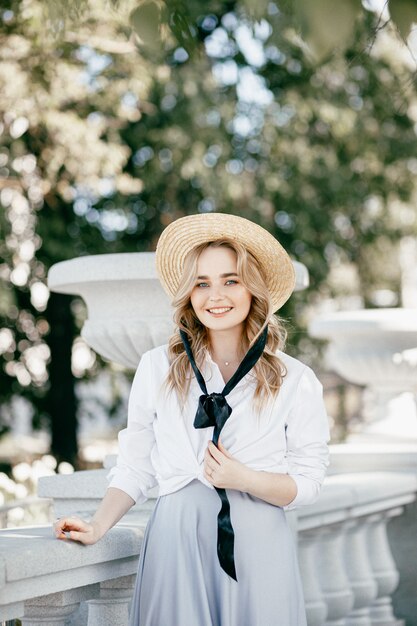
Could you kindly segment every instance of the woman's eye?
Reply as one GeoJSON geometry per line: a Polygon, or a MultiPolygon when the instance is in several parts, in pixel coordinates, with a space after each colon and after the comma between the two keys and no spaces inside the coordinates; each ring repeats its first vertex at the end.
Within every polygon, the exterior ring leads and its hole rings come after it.
{"type": "Polygon", "coordinates": [[[196,287],[201,288],[207,287],[209,285],[206,283],[197,283],[196,287]]]}
{"type": "Polygon", "coordinates": [[[227,281],[226,284],[237,284],[237,281],[232,279],[231,279],[227,281]]]}

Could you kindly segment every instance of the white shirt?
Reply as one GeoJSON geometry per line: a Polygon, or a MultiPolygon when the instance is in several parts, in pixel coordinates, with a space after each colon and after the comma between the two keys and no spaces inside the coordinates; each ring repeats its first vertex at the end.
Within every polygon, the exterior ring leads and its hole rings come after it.
{"type": "MultiPolygon", "coordinates": [[[[255,470],[289,474],[296,483],[298,491],[292,502],[281,508],[290,509],[313,503],[318,497],[329,463],[329,450],[327,444],[330,439],[328,420],[322,397],[322,386],[311,369],[297,360],[278,350],[277,354],[286,366],[287,372],[278,396],[259,414],[253,411],[252,400],[256,385],[253,375],[250,371],[226,397],[232,412],[221,432],[222,443],[236,459],[255,470]]],[[[167,345],[150,350],[143,355],[132,384],[129,400],[127,428],[119,432],[119,452],[117,464],[109,473],[110,486],[123,490],[138,504],[148,499],[150,489],[159,484],[159,495],[169,494],[182,488],[196,478],[210,488],[214,488],[203,476],[204,453],[213,433],[213,427],[196,429],[193,424],[201,391],[193,374],[187,401],[182,412],[175,392],[168,393],[164,385],[169,367],[167,345]]],[[[219,368],[207,351],[205,364],[201,369],[209,393],[222,391],[225,384],[219,368]]]]}

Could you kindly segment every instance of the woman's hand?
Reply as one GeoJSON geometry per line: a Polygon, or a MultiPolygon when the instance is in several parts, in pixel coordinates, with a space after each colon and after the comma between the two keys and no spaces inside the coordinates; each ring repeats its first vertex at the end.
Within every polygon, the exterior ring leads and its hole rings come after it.
{"type": "Polygon", "coordinates": [[[105,533],[117,523],[123,516],[135,503],[131,497],[121,489],[108,487],[106,492],[98,508],[90,522],[88,522],[76,516],[68,516],[57,519],[53,525],[53,528],[57,539],[68,539],[76,541],[86,545],[93,544],[103,537],[105,533]]]}
{"type": "Polygon", "coordinates": [[[246,487],[249,476],[253,471],[245,465],[234,458],[223,445],[219,438],[218,447],[211,441],[208,442],[208,446],[205,453],[204,462],[204,475],[208,482],[212,484],[214,487],[234,489],[242,491],[246,491],[246,487]]]}
{"type": "Polygon", "coordinates": [[[204,476],[214,487],[234,489],[250,494],[276,506],[284,507],[293,501],[297,493],[297,485],[293,478],[287,474],[253,470],[235,459],[222,444],[219,438],[218,448],[209,440],[204,459],[204,476]]]}
{"type": "Polygon", "coordinates": [[[95,543],[102,537],[98,524],[93,521],[89,523],[76,516],[70,516],[57,519],[53,525],[55,534],[57,539],[69,539],[74,540],[86,545],[90,545],[95,543]]]}

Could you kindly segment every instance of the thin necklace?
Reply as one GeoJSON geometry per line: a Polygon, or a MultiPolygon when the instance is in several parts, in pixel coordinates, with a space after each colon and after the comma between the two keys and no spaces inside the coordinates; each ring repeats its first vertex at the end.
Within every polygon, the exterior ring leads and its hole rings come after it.
{"type": "MultiPolygon", "coordinates": [[[[226,366],[228,366],[235,363],[239,363],[240,362],[238,358],[229,360],[218,359],[226,366]]],[[[215,360],[214,358],[213,360],[215,360]]]]}
{"type": "MultiPolygon", "coordinates": [[[[238,357],[231,359],[224,360],[224,358],[219,358],[218,361],[222,363],[226,366],[237,364],[237,365],[240,364],[241,360],[242,357],[239,357],[238,355],[238,357]]],[[[212,359],[215,361],[217,360],[213,354],[211,354],[212,359]]]]}

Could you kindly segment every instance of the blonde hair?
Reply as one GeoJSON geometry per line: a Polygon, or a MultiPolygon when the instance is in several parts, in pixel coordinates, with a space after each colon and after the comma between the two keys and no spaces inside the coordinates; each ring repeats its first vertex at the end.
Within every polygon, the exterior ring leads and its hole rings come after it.
{"type": "Polygon", "coordinates": [[[206,242],[193,249],[186,257],[182,279],[172,303],[174,308],[174,321],[177,327],[168,344],[168,354],[170,365],[167,381],[168,388],[176,392],[183,407],[187,397],[192,376],[191,366],[178,330],[183,330],[188,336],[196,364],[200,370],[204,360],[205,351],[210,347],[209,336],[206,328],[197,317],[191,304],[191,293],[195,286],[198,259],[203,250],[209,247],[225,247],[234,251],[237,257],[237,272],[243,284],[250,292],[252,296],[250,311],[245,321],[242,339],[242,348],[245,353],[256,340],[268,323],[268,333],[267,342],[263,353],[253,369],[257,384],[254,395],[254,408],[258,412],[264,408],[268,402],[278,394],[287,371],[284,364],[276,354],[276,350],[283,350],[287,337],[287,333],[282,320],[273,314],[270,298],[260,266],[255,257],[240,243],[225,238],[214,242],[206,242]]]}

